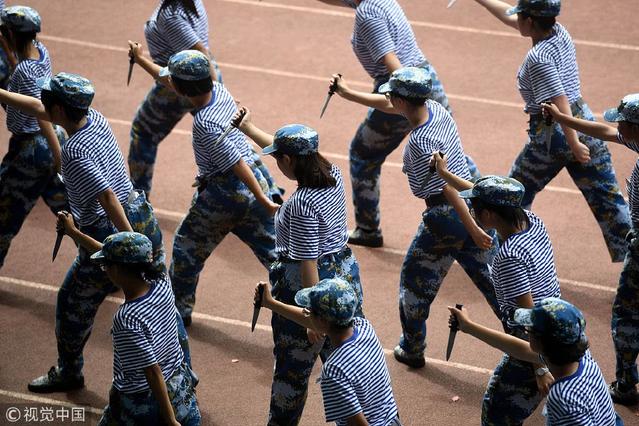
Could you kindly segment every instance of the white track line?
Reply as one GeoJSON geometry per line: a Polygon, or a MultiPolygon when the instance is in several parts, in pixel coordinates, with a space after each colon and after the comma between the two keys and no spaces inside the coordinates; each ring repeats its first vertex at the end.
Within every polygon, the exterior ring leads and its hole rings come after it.
{"type": "MultiPolygon", "coordinates": [[[[225,2],[267,8],[272,8],[289,10],[298,12],[309,13],[354,19],[354,13],[328,9],[298,6],[269,2],[250,0],[220,0],[225,2]]],[[[488,30],[470,27],[442,24],[425,21],[417,21],[411,20],[411,25],[415,27],[423,27],[458,32],[495,36],[511,38],[520,38],[522,36],[513,31],[509,32],[504,31],[488,30]]],[[[639,46],[633,45],[573,39],[574,44],[607,49],[613,49],[635,51],[639,51],[639,46]]]]}
{"type": "MultiPolygon", "coordinates": [[[[12,398],[43,404],[68,407],[69,408],[83,408],[87,412],[94,414],[100,415],[103,413],[103,409],[98,408],[68,401],[57,400],[38,396],[32,394],[20,393],[2,389],[0,389],[0,395],[12,398]]],[[[7,408],[12,404],[7,403],[2,405],[7,408]]]]}

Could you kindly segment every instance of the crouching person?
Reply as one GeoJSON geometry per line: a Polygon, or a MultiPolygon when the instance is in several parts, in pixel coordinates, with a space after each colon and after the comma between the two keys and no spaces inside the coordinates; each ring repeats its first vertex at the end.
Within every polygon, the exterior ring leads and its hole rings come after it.
{"type": "Polygon", "coordinates": [[[323,279],[315,285],[298,291],[295,296],[295,301],[299,306],[288,305],[273,299],[267,283],[258,283],[254,297],[259,300],[259,290],[263,291],[262,306],[305,327],[327,336],[334,350],[324,363],[321,372],[320,381],[324,404],[326,421],[334,422],[338,425],[362,425],[401,426],[382,347],[371,324],[366,319],[354,316],[358,305],[358,298],[351,285],[341,279],[323,279]]]}

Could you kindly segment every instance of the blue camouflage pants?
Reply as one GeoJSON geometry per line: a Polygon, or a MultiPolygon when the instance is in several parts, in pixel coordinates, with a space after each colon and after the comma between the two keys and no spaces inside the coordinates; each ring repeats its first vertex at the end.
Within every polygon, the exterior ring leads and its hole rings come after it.
{"type": "Polygon", "coordinates": [[[639,381],[637,366],[637,358],[639,354],[639,240],[634,231],[629,234],[629,250],[626,256],[619,281],[619,285],[613,305],[611,327],[616,356],[616,380],[624,386],[635,386],[639,381]]]}
{"type": "MultiPolygon", "coordinates": [[[[350,172],[356,225],[367,230],[375,230],[380,228],[380,178],[381,168],[387,156],[395,150],[412,129],[409,122],[402,115],[389,114],[370,108],[365,119],[360,125],[350,145],[350,172]]],[[[438,102],[451,112],[446,94],[433,66],[426,63],[423,67],[430,73],[432,80],[431,99],[438,102]]],[[[479,172],[474,162],[467,155],[467,162],[474,178],[479,177],[479,172]]],[[[375,79],[373,92],[377,93],[379,86],[387,81],[388,77],[375,79]]]]}
{"type": "MultiPolygon", "coordinates": [[[[563,131],[558,124],[553,127],[550,153],[549,154],[544,139],[548,130],[540,116],[530,116],[529,141],[515,160],[509,175],[521,182],[527,188],[522,204],[527,210],[538,193],[565,167],[576,185],[584,196],[601,229],[613,262],[622,262],[628,249],[624,239],[631,227],[628,207],[621,193],[612,164],[610,153],[605,143],[600,140],[579,133],[579,140],[590,148],[591,161],[584,165],[577,162],[566,142],[563,131]]],[[[573,117],[594,121],[593,114],[587,105],[580,102],[572,105],[573,117]]]]}
{"type": "Polygon", "coordinates": [[[0,88],[5,89],[7,88],[8,83],[11,72],[10,65],[8,60],[7,55],[4,49],[0,47],[0,88]]]}
{"type": "MultiPolygon", "coordinates": [[[[151,390],[135,393],[122,393],[112,387],[109,396],[109,402],[98,424],[100,426],[123,426],[156,425],[165,424],[162,415],[160,405],[151,390]]],[[[189,366],[183,363],[166,382],[167,391],[174,411],[176,420],[183,426],[196,426],[201,424],[201,417],[193,384],[189,366]]]]}
{"type": "MultiPolygon", "coordinates": [[[[251,248],[256,257],[267,269],[276,258],[274,220],[255,198],[247,186],[243,183],[230,170],[224,174],[210,178],[204,188],[200,188],[194,195],[190,209],[176,231],[173,244],[173,255],[170,269],[170,273],[178,310],[183,317],[191,315],[195,302],[195,295],[200,273],[206,260],[227,234],[233,233],[251,248]]],[[[267,193],[267,182],[257,167],[252,167],[255,177],[267,193]]]]}
{"type": "MultiPolygon", "coordinates": [[[[80,246],[78,255],[70,268],[58,293],[56,311],[56,334],[58,350],[58,363],[64,375],[80,375],[83,367],[83,348],[90,335],[94,319],[99,306],[114,286],[107,276],[96,263],[90,260],[90,254],[80,246]]],[[[145,235],[152,241],[154,258],[153,262],[154,270],[160,273],[165,271],[165,257],[161,231],[153,213],[152,207],[146,200],[144,194],[140,193],[135,200],[123,206],[129,222],[134,231],[145,235]]],[[[81,226],[80,230],[100,242],[110,235],[118,231],[106,216],[90,225],[81,226]]]]}
{"type": "Polygon", "coordinates": [[[534,367],[531,363],[525,362],[505,354],[494,371],[483,398],[481,421],[482,426],[510,426],[521,425],[534,411],[542,400],[543,396],[538,390],[535,376],[534,367]]]}
{"type": "MultiPolygon", "coordinates": [[[[273,313],[271,322],[273,333],[275,363],[268,424],[272,426],[297,425],[301,417],[307,395],[309,377],[318,354],[325,360],[333,350],[328,339],[313,345],[308,340],[306,328],[277,314],[273,313]]],[[[351,284],[359,299],[356,316],[363,317],[362,305],[363,295],[359,272],[359,265],[350,249],[346,246],[341,252],[323,256],[318,259],[319,280],[338,277],[351,284]]],[[[290,261],[278,261],[273,264],[269,274],[273,297],[283,303],[295,305],[294,296],[302,287],[300,262],[290,261]]]]}
{"type": "MultiPolygon", "coordinates": [[[[55,169],[53,157],[45,137],[41,133],[29,135],[14,135],[10,138],[8,151],[0,166],[0,269],[3,264],[12,240],[16,236],[29,213],[35,205],[40,196],[54,214],[61,210],[68,209],[66,198],[65,189],[55,169]]],[[[65,134],[58,126],[56,130],[60,143],[64,144],[65,134]]]]}
{"type": "Polygon", "coordinates": [[[496,315],[500,317],[498,305],[490,277],[489,265],[496,254],[498,242],[493,230],[494,244],[490,250],[483,250],[477,247],[467,232],[452,206],[446,204],[428,208],[423,215],[423,219],[409,248],[402,266],[400,278],[399,305],[400,318],[403,332],[400,341],[401,348],[411,354],[420,355],[424,353],[426,346],[426,321],[429,317],[430,307],[440,287],[454,260],[459,263],[486,299],[496,315]]]}
{"type": "MultiPolygon", "coordinates": [[[[139,107],[133,120],[130,136],[130,144],[128,162],[131,178],[134,188],[143,190],[147,193],[151,191],[154,166],[156,159],[158,146],[184,116],[194,108],[187,98],[178,95],[172,90],[156,81],[139,107]]],[[[218,78],[218,82],[222,83],[222,75],[216,63],[212,59],[218,78]]]]}

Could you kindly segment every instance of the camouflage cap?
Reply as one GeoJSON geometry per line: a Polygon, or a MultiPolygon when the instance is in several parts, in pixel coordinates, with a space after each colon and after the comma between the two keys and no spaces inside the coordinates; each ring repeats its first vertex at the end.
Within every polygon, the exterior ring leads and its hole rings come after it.
{"type": "Polygon", "coordinates": [[[153,261],[153,250],[151,241],[145,235],[134,232],[120,232],[109,236],[104,240],[102,249],[91,256],[91,259],[95,261],[107,261],[111,262],[139,264],[150,263],[153,261]]]}
{"type": "Polygon", "coordinates": [[[489,204],[500,206],[515,207],[520,207],[525,191],[524,186],[518,181],[510,177],[498,176],[486,176],[477,180],[472,188],[459,193],[459,197],[467,199],[477,198],[489,204]]]}
{"type": "Polygon", "coordinates": [[[210,71],[210,59],[200,51],[196,50],[183,50],[171,56],[168,63],[168,66],[161,69],[159,75],[162,77],[169,76],[178,78],[182,80],[193,81],[203,80],[211,76],[210,71]]]}
{"type": "Polygon", "coordinates": [[[35,9],[25,6],[11,6],[3,9],[0,13],[0,19],[5,26],[16,32],[35,32],[37,33],[41,31],[41,17],[35,9]]]}
{"type": "Polygon", "coordinates": [[[268,146],[263,149],[263,154],[268,155],[276,152],[289,155],[306,155],[318,152],[319,142],[318,133],[313,129],[307,126],[300,124],[290,124],[279,129],[275,132],[273,144],[268,146]]]}
{"type": "Polygon", "coordinates": [[[511,8],[506,11],[506,16],[517,14],[522,12],[535,17],[555,17],[560,14],[561,4],[561,0],[519,0],[516,6],[511,8]]]}
{"type": "Polygon", "coordinates": [[[357,308],[358,299],[350,284],[343,280],[338,278],[320,280],[322,281],[312,287],[303,289],[298,291],[295,296],[295,302],[300,306],[308,308],[312,313],[333,324],[340,325],[348,325],[354,316],[357,308]]]}
{"type": "Polygon", "coordinates": [[[388,82],[381,85],[377,92],[381,94],[390,93],[410,98],[427,98],[432,89],[432,80],[430,74],[421,68],[415,67],[405,67],[396,70],[392,73],[388,82]]]}
{"type": "Polygon", "coordinates": [[[95,92],[91,81],[81,76],[74,74],[64,72],[60,72],[51,78],[44,78],[37,81],[38,86],[43,90],[49,91],[59,99],[72,107],[83,109],[88,109],[93,99],[95,92]]]}
{"type": "Polygon", "coordinates": [[[532,309],[519,308],[514,312],[514,322],[522,326],[527,327],[536,335],[545,336],[549,336],[558,343],[563,344],[574,344],[586,338],[585,333],[586,322],[580,310],[570,303],[558,298],[545,298],[532,309]]]}
{"type": "Polygon", "coordinates": [[[625,96],[617,108],[608,109],[604,113],[604,119],[609,122],[619,122],[623,121],[632,123],[639,124],[639,92],[634,94],[630,94],[625,96]]]}

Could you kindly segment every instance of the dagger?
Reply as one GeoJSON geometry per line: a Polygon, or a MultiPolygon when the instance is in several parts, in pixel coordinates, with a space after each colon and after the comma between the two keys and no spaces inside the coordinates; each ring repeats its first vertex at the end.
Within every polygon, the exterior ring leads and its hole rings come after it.
{"type": "MultiPolygon", "coordinates": [[[[57,224],[56,225],[57,234],[53,250],[52,257],[52,263],[56,258],[61,245],[62,240],[65,234],[64,226],[61,226],[57,224]]],[[[64,211],[59,212],[63,214],[66,216],[68,213],[64,211]]]]}
{"type": "Polygon", "coordinates": [[[264,286],[260,285],[258,289],[258,297],[254,302],[253,316],[251,326],[251,331],[253,332],[259,316],[262,300],[264,290],[264,286]]]}
{"type": "Polygon", "coordinates": [[[455,4],[457,0],[450,0],[447,6],[447,8],[450,8],[455,4]]]}
{"type": "Polygon", "coordinates": [[[552,137],[554,129],[553,126],[553,119],[552,115],[548,114],[545,118],[544,116],[544,121],[546,128],[545,141],[547,152],[547,154],[550,154],[552,142],[552,137]]]}
{"type": "MultiPolygon", "coordinates": [[[[429,182],[433,175],[436,171],[436,167],[434,161],[430,166],[425,178],[424,178],[420,187],[420,191],[421,191],[425,190],[429,182]]],[[[445,154],[441,151],[439,151],[439,155],[443,158],[445,154]]]]}
{"type": "MultiPolygon", "coordinates": [[[[330,85],[328,93],[325,99],[325,101],[321,110],[320,116],[320,120],[322,118],[329,102],[331,98],[334,94],[337,88],[337,81],[334,82],[334,83],[330,85]]],[[[341,78],[342,75],[338,73],[338,77],[341,78]]]]}
{"type": "Polygon", "coordinates": [[[131,80],[133,68],[135,64],[135,60],[134,57],[130,57],[129,61],[129,65],[127,79],[127,86],[129,86],[131,80]]]}
{"type": "MultiPolygon", "coordinates": [[[[446,353],[446,361],[448,361],[451,355],[457,331],[458,331],[458,318],[453,314],[449,326],[450,328],[447,346],[446,353]]],[[[461,310],[463,306],[462,304],[456,304],[457,309],[461,310]]]]}

